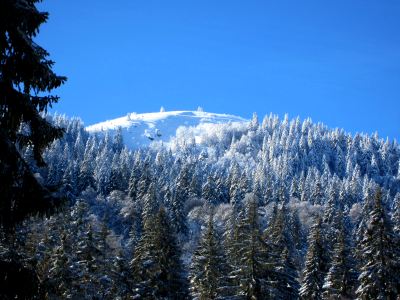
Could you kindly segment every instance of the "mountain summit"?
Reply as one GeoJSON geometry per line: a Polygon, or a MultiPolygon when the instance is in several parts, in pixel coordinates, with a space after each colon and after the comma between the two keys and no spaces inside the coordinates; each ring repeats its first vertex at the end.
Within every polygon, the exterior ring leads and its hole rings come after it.
{"type": "Polygon", "coordinates": [[[176,135],[177,129],[182,126],[187,127],[196,127],[205,124],[215,124],[232,123],[236,122],[243,123],[249,121],[241,117],[227,114],[221,114],[206,112],[200,110],[194,111],[165,111],[161,110],[160,112],[139,114],[135,113],[128,113],[126,116],[88,126],[86,130],[91,133],[103,133],[108,132],[112,135],[121,130],[124,141],[127,147],[132,149],[148,145],[154,141],[167,142],[176,135]]]}

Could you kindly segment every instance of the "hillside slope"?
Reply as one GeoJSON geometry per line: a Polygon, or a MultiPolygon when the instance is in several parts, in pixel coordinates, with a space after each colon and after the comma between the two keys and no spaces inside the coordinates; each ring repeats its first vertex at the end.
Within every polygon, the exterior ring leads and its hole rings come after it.
{"type": "Polygon", "coordinates": [[[88,126],[86,130],[91,133],[103,133],[108,132],[113,135],[120,129],[124,140],[127,147],[131,149],[149,145],[152,141],[159,141],[165,143],[169,142],[171,138],[175,136],[178,128],[182,126],[193,127],[205,124],[218,124],[239,122],[240,123],[247,122],[246,119],[233,115],[212,113],[200,111],[161,111],[163,112],[135,114],[137,113],[129,113],[126,116],[88,126]]]}

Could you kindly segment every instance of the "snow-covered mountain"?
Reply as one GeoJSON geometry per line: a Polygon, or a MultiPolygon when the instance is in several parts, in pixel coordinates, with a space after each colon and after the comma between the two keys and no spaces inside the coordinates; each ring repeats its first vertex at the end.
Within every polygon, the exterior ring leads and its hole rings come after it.
{"type": "Polygon", "coordinates": [[[183,127],[196,127],[201,126],[207,131],[213,124],[236,123],[243,123],[249,121],[245,119],[234,115],[211,113],[198,110],[199,111],[163,111],[152,113],[144,113],[140,114],[134,113],[128,113],[126,116],[88,126],[86,130],[91,133],[103,133],[108,132],[113,135],[120,130],[121,130],[124,141],[128,148],[135,148],[148,145],[153,141],[157,141],[167,143],[171,138],[175,136],[178,128],[183,127]]]}

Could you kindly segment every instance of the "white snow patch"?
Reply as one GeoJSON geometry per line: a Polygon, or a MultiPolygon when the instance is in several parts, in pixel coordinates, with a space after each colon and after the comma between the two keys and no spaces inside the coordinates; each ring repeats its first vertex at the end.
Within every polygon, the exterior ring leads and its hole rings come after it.
{"type": "Polygon", "coordinates": [[[138,113],[128,113],[126,116],[88,126],[86,130],[91,133],[103,133],[108,132],[114,135],[120,127],[121,128],[124,141],[128,148],[132,149],[150,145],[153,141],[167,143],[177,134],[177,129],[183,127],[179,132],[185,131],[185,128],[190,127],[190,132],[194,134],[194,139],[196,143],[200,143],[205,135],[212,134],[219,127],[214,124],[238,123],[243,124],[249,121],[237,116],[226,114],[221,114],[205,112],[201,110],[193,111],[165,111],[161,109],[160,112],[136,114],[138,113]]]}

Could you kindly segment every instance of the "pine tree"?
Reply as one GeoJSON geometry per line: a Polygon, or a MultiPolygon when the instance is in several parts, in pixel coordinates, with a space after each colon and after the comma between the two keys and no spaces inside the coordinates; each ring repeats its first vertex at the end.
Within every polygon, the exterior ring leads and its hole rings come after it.
{"type": "Polygon", "coordinates": [[[367,216],[366,227],[361,244],[361,255],[363,262],[359,279],[360,284],[356,292],[358,299],[395,299],[400,292],[399,289],[400,270],[398,261],[399,253],[396,238],[393,232],[392,225],[385,211],[382,201],[382,193],[379,187],[375,193],[374,204],[367,216]]]}
{"type": "Polygon", "coordinates": [[[94,170],[94,175],[96,182],[96,187],[98,192],[104,196],[107,195],[110,191],[111,164],[111,152],[109,142],[104,142],[104,146],[99,155],[96,159],[96,166],[94,170]]]}
{"type": "Polygon", "coordinates": [[[322,228],[322,222],[320,217],[318,217],[311,229],[308,241],[309,245],[306,257],[305,269],[303,271],[303,279],[300,290],[300,298],[307,300],[311,299],[316,300],[322,299],[322,290],[324,278],[328,268],[327,264],[327,260],[325,256],[325,251],[323,243],[322,228]]]}
{"type": "MultiPolygon", "coordinates": [[[[51,90],[55,89],[65,82],[66,78],[56,75],[52,70],[53,62],[49,60],[47,51],[33,41],[39,30],[40,24],[47,22],[48,13],[39,12],[35,4],[39,1],[9,0],[0,1],[0,150],[0,226],[9,235],[6,240],[10,243],[16,224],[33,214],[50,212],[59,201],[58,197],[54,195],[35,178],[31,168],[21,154],[20,150],[27,146],[31,147],[34,159],[38,166],[45,166],[41,152],[53,141],[62,136],[63,131],[49,123],[43,116],[49,106],[58,101],[58,97],[50,94],[51,90]]],[[[0,293],[11,298],[24,298],[24,293],[30,291],[29,297],[33,297],[37,294],[38,284],[36,273],[25,267],[13,253],[6,252],[0,254],[0,293]],[[26,290],[21,289],[21,280],[26,286],[26,290]],[[12,257],[7,259],[7,253],[12,257]]],[[[9,251],[13,252],[13,244],[6,245],[0,241],[9,251]]]]}
{"type": "Polygon", "coordinates": [[[233,269],[230,275],[233,294],[232,296],[236,296],[240,299],[269,299],[272,294],[272,289],[273,267],[268,259],[269,255],[268,246],[262,239],[260,228],[258,221],[258,208],[255,199],[249,200],[246,205],[247,211],[245,216],[241,217],[234,236],[234,240],[231,244],[232,249],[229,252],[231,256],[229,260],[234,262],[233,269]]]}
{"type": "Polygon", "coordinates": [[[284,247],[283,251],[282,251],[275,269],[276,269],[276,281],[274,284],[275,287],[274,292],[274,299],[299,299],[299,290],[300,286],[298,280],[298,272],[293,260],[292,255],[289,250],[288,247],[284,247]]]}
{"type": "Polygon", "coordinates": [[[129,264],[126,258],[123,254],[121,249],[119,249],[113,258],[113,263],[110,269],[112,280],[112,285],[109,292],[110,296],[112,297],[116,295],[120,296],[123,299],[130,299],[128,297],[131,293],[131,286],[133,286],[129,270],[129,264]]]}
{"type": "Polygon", "coordinates": [[[210,174],[202,188],[202,198],[208,202],[206,203],[213,204],[217,204],[219,199],[217,188],[216,181],[210,174]]]}
{"type": "Polygon", "coordinates": [[[317,181],[314,183],[310,201],[314,204],[323,204],[325,203],[325,199],[321,184],[319,177],[315,180],[317,181]]]}
{"type": "Polygon", "coordinates": [[[95,188],[95,184],[93,176],[93,161],[95,156],[96,144],[95,140],[93,136],[92,136],[87,140],[84,153],[83,158],[80,165],[80,171],[78,177],[78,183],[77,185],[78,191],[82,191],[89,187],[95,188]]]}
{"type": "Polygon", "coordinates": [[[224,295],[228,271],[228,267],[219,236],[214,226],[213,213],[211,212],[208,223],[208,226],[192,259],[190,277],[192,294],[194,298],[203,300],[220,298],[224,295]]]}
{"type": "Polygon", "coordinates": [[[399,236],[400,236],[400,193],[397,193],[395,196],[393,203],[393,207],[392,220],[394,228],[393,228],[395,233],[399,236]]]}
{"type": "Polygon", "coordinates": [[[98,243],[93,227],[89,224],[85,224],[80,236],[76,251],[77,259],[75,268],[77,273],[75,278],[74,285],[77,291],[77,296],[86,299],[96,296],[100,292],[98,278],[100,266],[99,258],[101,254],[100,250],[98,248],[98,243]]]}
{"type": "Polygon", "coordinates": [[[189,197],[190,191],[190,179],[189,164],[183,165],[175,184],[176,188],[175,192],[173,195],[171,205],[171,220],[175,229],[178,234],[186,235],[188,229],[187,226],[186,217],[184,209],[184,206],[189,197]]]}
{"type": "Polygon", "coordinates": [[[242,205],[241,203],[244,198],[245,192],[246,191],[240,187],[244,183],[240,181],[244,177],[241,173],[239,169],[239,165],[235,162],[232,166],[230,170],[229,179],[229,196],[230,202],[235,210],[236,210],[236,212],[240,210],[242,205]]]}
{"type": "Polygon", "coordinates": [[[274,282],[274,290],[273,294],[274,298],[285,299],[297,299],[298,297],[299,284],[297,280],[298,274],[294,262],[295,249],[289,221],[289,213],[284,202],[282,203],[275,213],[276,215],[273,221],[269,226],[268,235],[265,241],[271,245],[271,253],[269,253],[269,259],[272,263],[275,269],[273,278],[274,282]]]}
{"type": "Polygon", "coordinates": [[[74,292],[71,289],[71,283],[73,279],[73,275],[70,269],[72,263],[70,259],[71,247],[69,244],[68,238],[65,232],[61,236],[61,244],[55,248],[51,258],[52,265],[48,272],[46,281],[43,286],[46,288],[47,295],[50,299],[53,298],[70,298],[74,292]]]}
{"type": "Polygon", "coordinates": [[[305,235],[303,227],[299,218],[298,213],[297,211],[292,211],[290,215],[288,220],[289,224],[288,227],[289,227],[292,234],[293,244],[294,247],[297,253],[297,257],[295,258],[296,262],[296,264],[299,268],[300,264],[301,259],[302,260],[303,254],[306,244],[306,235],[305,235]]]}
{"type": "Polygon", "coordinates": [[[120,153],[116,152],[113,157],[111,165],[110,182],[110,191],[117,190],[123,191],[126,185],[125,181],[124,183],[123,175],[121,171],[121,164],[120,153]]]}
{"type": "Polygon", "coordinates": [[[137,161],[136,163],[136,160],[132,168],[130,175],[128,187],[128,194],[130,198],[134,201],[136,200],[137,196],[137,186],[139,181],[140,175],[140,167],[137,161]]]}
{"type": "Polygon", "coordinates": [[[156,215],[145,219],[144,232],[141,240],[135,250],[135,255],[130,264],[132,270],[133,280],[135,283],[134,289],[136,292],[134,297],[140,297],[140,299],[184,299],[187,293],[186,283],[182,274],[182,268],[180,258],[180,249],[178,245],[168,218],[165,209],[161,208],[156,215]]]}
{"type": "Polygon", "coordinates": [[[338,211],[334,221],[334,228],[337,228],[336,233],[337,237],[333,249],[330,268],[325,278],[323,289],[324,289],[323,296],[324,299],[353,299],[356,281],[355,263],[352,256],[350,242],[348,238],[348,233],[343,219],[342,212],[338,211]]]}
{"type": "Polygon", "coordinates": [[[61,137],[62,130],[51,125],[40,113],[47,111],[47,107],[58,101],[58,96],[46,95],[46,93],[62,85],[67,78],[56,75],[51,69],[54,63],[47,59],[48,53],[33,41],[41,24],[47,22],[48,13],[39,12],[35,6],[37,1],[5,0],[0,3],[0,63],[0,147],[1,151],[0,158],[1,165],[0,172],[0,192],[2,196],[0,204],[0,224],[5,227],[10,227],[30,214],[50,209],[48,201],[52,199],[48,191],[36,181],[31,172],[30,168],[23,159],[18,149],[29,145],[33,146],[33,155],[38,165],[43,166],[44,162],[41,154],[44,148],[57,138],[61,137]],[[37,201],[31,201],[33,196],[37,201]]]}

